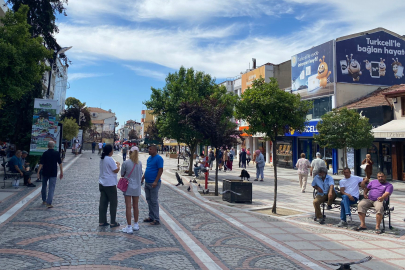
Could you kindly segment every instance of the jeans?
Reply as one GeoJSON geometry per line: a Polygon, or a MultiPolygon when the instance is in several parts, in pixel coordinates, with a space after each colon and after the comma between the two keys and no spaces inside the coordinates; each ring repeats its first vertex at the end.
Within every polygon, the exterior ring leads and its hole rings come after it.
{"type": "Polygon", "coordinates": [[[95,148],[92,148],[92,153],[95,153],[95,148]]]}
{"type": "Polygon", "coordinates": [[[115,186],[104,186],[100,184],[99,185],[100,196],[99,209],[99,222],[100,224],[107,223],[107,212],[108,204],[110,204],[110,224],[115,224],[116,222],[117,204],[118,206],[117,193],[117,187],[115,186]]]}
{"type": "Polygon", "coordinates": [[[145,196],[148,204],[149,210],[149,218],[155,221],[161,222],[160,221],[159,216],[159,212],[158,193],[162,182],[158,182],[157,186],[154,188],[152,187],[152,183],[145,183],[145,196]]]}
{"type": "Polygon", "coordinates": [[[126,161],[127,153],[123,153],[123,161],[126,161]]]}
{"type": "Polygon", "coordinates": [[[195,177],[198,177],[198,172],[202,169],[199,167],[195,167],[194,169],[195,177]]]}
{"type": "Polygon", "coordinates": [[[258,180],[260,175],[262,180],[264,179],[264,167],[257,167],[256,170],[256,180],[257,178],[258,180]]]}
{"type": "Polygon", "coordinates": [[[346,221],[346,215],[351,215],[350,206],[350,205],[355,204],[357,203],[358,199],[354,197],[353,196],[354,200],[355,201],[351,201],[347,195],[342,195],[342,199],[340,204],[341,206],[341,211],[340,216],[341,220],[346,221]]]}
{"type": "Polygon", "coordinates": [[[41,192],[42,196],[42,201],[45,202],[50,205],[52,204],[53,197],[56,184],[57,177],[51,177],[43,175],[42,176],[42,188],[41,192]],[[47,195],[47,189],[48,181],[49,179],[49,183],[48,196],[47,195]]]}

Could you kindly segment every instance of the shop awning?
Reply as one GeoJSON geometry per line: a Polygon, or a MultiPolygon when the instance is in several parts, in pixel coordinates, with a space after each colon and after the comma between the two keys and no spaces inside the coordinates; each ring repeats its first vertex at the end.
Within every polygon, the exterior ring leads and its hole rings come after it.
{"type": "Polygon", "coordinates": [[[390,139],[397,138],[405,138],[405,120],[393,120],[383,125],[373,129],[372,131],[374,134],[374,138],[386,138],[390,139]]]}
{"type": "MultiPolygon", "coordinates": [[[[178,146],[178,143],[164,143],[164,146],[178,146]]],[[[186,146],[186,144],[184,143],[180,143],[180,146],[186,146]]]]}

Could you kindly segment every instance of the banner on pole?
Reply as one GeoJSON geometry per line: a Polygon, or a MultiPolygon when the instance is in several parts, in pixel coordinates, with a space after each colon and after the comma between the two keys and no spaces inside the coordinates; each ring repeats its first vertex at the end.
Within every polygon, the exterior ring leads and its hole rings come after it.
{"type": "Polygon", "coordinates": [[[49,141],[55,141],[55,150],[58,151],[58,147],[59,137],[60,133],[58,127],[58,116],[56,112],[57,108],[57,100],[35,99],[34,106],[33,121],[31,137],[30,150],[30,155],[40,155],[48,149],[47,145],[49,141]]]}

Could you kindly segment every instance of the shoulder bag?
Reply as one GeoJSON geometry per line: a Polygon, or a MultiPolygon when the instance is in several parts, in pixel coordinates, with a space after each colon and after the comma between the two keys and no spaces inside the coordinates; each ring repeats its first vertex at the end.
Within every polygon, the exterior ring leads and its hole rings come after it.
{"type": "MultiPolygon", "coordinates": [[[[117,188],[119,188],[121,191],[126,192],[127,190],[129,181],[128,180],[126,177],[121,177],[118,183],[117,188]]],[[[135,163],[133,167],[133,168],[130,173],[128,177],[129,179],[136,165],[135,163]]]]}

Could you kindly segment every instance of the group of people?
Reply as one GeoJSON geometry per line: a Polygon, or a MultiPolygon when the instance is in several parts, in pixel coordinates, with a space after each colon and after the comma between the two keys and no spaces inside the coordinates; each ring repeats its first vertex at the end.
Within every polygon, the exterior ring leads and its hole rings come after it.
{"type": "Polygon", "coordinates": [[[108,144],[103,147],[99,168],[100,168],[99,181],[100,200],[99,205],[99,226],[109,226],[112,228],[120,226],[116,219],[118,200],[117,191],[117,174],[121,169],[121,177],[128,179],[128,188],[123,192],[126,208],[126,214],[127,226],[122,229],[124,233],[132,234],[135,231],[139,230],[139,209],[138,204],[141,193],[141,187],[145,182],[145,195],[149,210],[149,216],[142,221],[147,222],[151,225],[160,225],[158,195],[161,184],[161,176],[163,172],[164,160],[157,152],[157,148],[154,144],[148,148],[149,156],[147,162],[145,171],[142,176],[142,164],[138,156],[140,150],[136,147],[132,147],[129,151],[129,159],[125,160],[122,165],[114,160],[112,157],[114,151],[112,146],[108,144]],[[109,205],[110,211],[110,223],[107,222],[107,211],[109,205]],[[134,223],[132,223],[132,217],[131,210],[133,213],[134,223]]]}
{"type": "MultiPolygon", "coordinates": [[[[31,187],[36,187],[36,185],[32,183],[31,182],[31,178],[30,165],[27,161],[26,159],[28,155],[28,152],[26,151],[17,150],[15,153],[8,162],[9,169],[11,173],[18,174],[24,179],[24,186],[31,187]]],[[[14,180],[13,179],[12,186],[16,189],[20,188],[19,187],[19,180],[18,178],[14,180]]]]}

